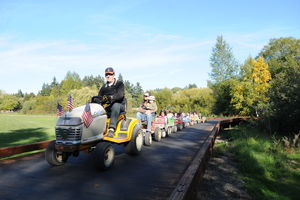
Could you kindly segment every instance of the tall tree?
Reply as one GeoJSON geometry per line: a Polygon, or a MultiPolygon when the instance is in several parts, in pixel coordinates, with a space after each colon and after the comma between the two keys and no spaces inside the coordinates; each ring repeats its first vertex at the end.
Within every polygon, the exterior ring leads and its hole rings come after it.
{"type": "Polygon", "coordinates": [[[237,77],[238,71],[238,65],[233,55],[231,47],[229,46],[223,38],[223,36],[217,36],[217,41],[215,46],[212,50],[212,54],[210,58],[210,64],[212,68],[212,70],[210,74],[209,74],[213,83],[218,83],[228,79],[237,77]]]}
{"type": "Polygon", "coordinates": [[[269,94],[270,102],[265,114],[266,118],[270,119],[272,131],[288,133],[289,132],[300,132],[300,77],[300,40],[290,37],[287,38],[271,39],[268,45],[265,46],[259,55],[264,57],[267,63],[269,64],[272,77],[271,86],[269,90],[269,94]]]}

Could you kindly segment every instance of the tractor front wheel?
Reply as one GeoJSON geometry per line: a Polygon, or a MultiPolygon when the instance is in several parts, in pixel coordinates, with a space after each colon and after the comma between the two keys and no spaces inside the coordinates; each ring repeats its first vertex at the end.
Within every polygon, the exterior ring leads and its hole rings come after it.
{"type": "Polygon", "coordinates": [[[99,169],[102,170],[106,170],[112,166],[114,162],[114,159],[115,155],[114,150],[111,144],[107,142],[99,142],[96,146],[96,147],[92,153],[93,158],[95,166],[99,169]]]}
{"type": "Polygon", "coordinates": [[[68,153],[64,152],[58,152],[55,148],[55,141],[51,141],[46,149],[45,154],[45,158],[50,165],[53,166],[59,166],[64,165],[68,158],[68,153]]]}
{"type": "Polygon", "coordinates": [[[152,143],[152,136],[151,132],[148,132],[148,130],[145,134],[144,138],[144,142],[146,146],[150,146],[152,143]]]}
{"type": "Polygon", "coordinates": [[[162,134],[161,129],[157,127],[155,130],[154,135],[155,142],[156,141],[158,142],[161,141],[162,134]]]}

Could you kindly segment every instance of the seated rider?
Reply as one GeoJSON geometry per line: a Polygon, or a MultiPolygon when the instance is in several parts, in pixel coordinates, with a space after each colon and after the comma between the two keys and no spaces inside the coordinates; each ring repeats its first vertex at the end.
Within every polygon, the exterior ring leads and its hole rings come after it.
{"type": "Polygon", "coordinates": [[[161,110],[160,114],[158,114],[162,117],[164,117],[165,124],[163,125],[167,125],[167,118],[166,111],[165,110],[161,110]]]}
{"type": "Polygon", "coordinates": [[[109,105],[105,108],[106,112],[110,115],[110,121],[108,135],[109,137],[113,137],[116,128],[117,120],[119,116],[120,112],[126,111],[125,110],[125,101],[126,101],[124,97],[124,85],[122,81],[118,80],[115,79],[115,72],[113,68],[109,67],[105,69],[105,75],[106,81],[107,81],[105,85],[103,85],[99,91],[98,96],[93,97],[92,100],[93,103],[98,103],[102,105],[107,104],[109,105]]]}
{"type": "Polygon", "coordinates": [[[147,121],[147,131],[150,132],[151,130],[151,122],[154,118],[155,117],[155,113],[157,110],[157,106],[155,101],[155,97],[153,96],[149,96],[149,93],[145,93],[144,96],[144,100],[138,109],[137,115],[136,116],[138,120],[140,125],[141,125],[141,120],[143,120],[147,121]]]}

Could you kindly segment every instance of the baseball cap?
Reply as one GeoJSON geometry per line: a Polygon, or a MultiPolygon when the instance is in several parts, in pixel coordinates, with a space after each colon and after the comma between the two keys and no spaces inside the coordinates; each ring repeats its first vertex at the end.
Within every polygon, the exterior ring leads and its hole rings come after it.
{"type": "Polygon", "coordinates": [[[114,74],[115,72],[113,68],[111,67],[109,67],[105,69],[105,74],[114,74]]]}

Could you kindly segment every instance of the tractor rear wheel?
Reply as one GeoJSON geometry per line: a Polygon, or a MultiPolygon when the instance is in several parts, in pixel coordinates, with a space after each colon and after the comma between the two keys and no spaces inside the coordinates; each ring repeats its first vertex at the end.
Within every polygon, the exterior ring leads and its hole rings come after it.
{"type": "Polygon", "coordinates": [[[146,146],[150,146],[152,143],[152,136],[151,132],[148,132],[148,130],[145,134],[144,138],[144,142],[146,146]]]}
{"type": "Polygon", "coordinates": [[[130,155],[137,155],[141,152],[143,143],[143,137],[141,129],[136,125],[133,130],[132,133],[131,140],[126,144],[125,149],[126,153],[130,155]]]}

